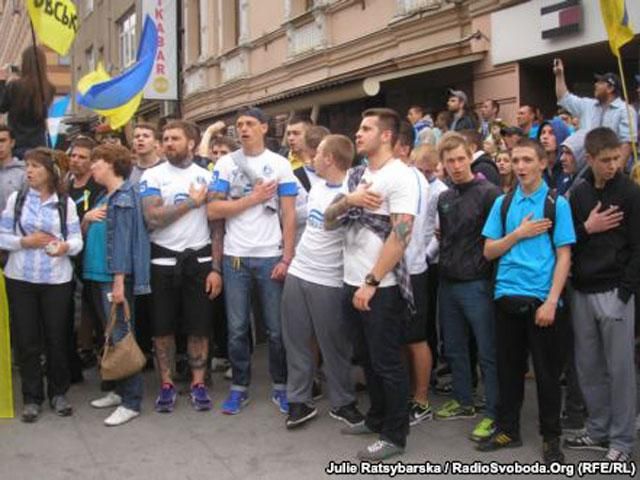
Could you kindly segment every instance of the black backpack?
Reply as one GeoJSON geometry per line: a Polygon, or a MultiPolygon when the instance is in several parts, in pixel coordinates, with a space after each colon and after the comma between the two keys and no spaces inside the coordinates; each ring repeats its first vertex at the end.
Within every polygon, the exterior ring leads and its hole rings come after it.
{"type": "MultiPolygon", "coordinates": [[[[13,229],[16,234],[19,228],[21,235],[26,236],[26,232],[22,226],[20,220],[22,212],[28,191],[28,188],[23,188],[18,191],[14,207],[14,218],[13,229]]],[[[59,215],[60,221],[61,232],[63,240],[67,240],[68,233],[67,222],[67,200],[68,196],[65,194],[58,194],[58,201],[56,207],[59,215]]]]}
{"type": "MultiPolygon", "coordinates": [[[[556,189],[550,189],[545,198],[543,214],[544,218],[551,220],[553,226],[548,231],[552,246],[554,245],[553,234],[555,229],[556,209],[556,204],[558,196],[556,189]]],[[[503,230],[506,235],[506,220],[508,211],[513,199],[515,191],[513,190],[505,194],[500,211],[503,230]]]]}

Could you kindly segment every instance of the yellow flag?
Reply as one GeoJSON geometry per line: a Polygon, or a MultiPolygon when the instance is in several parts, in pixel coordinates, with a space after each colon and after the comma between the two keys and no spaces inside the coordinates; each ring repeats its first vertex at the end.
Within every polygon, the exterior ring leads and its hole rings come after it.
{"type": "Polygon", "coordinates": [[[634,33],[630,25],[628,13],[624,0],[600,0],[600,4],[603,21],[608,35],[611,50],[615,56],[619,57],[620,53],[620,48],[634,38],[634,33]]]}
{"type": "Polygon", "coordinates": [[[79,21],[76,10],[75,4],[70,0],[27,0],[27,7],[30,18],[37,35],[41,42],[52,49],[60,55],[65,56],[68,52],[72,44],[79,26],[79,21]]]}
{"type": "MultiPolygon", "coordinates": [[[[141,102],[143,95],[142,91],[132,98],[129,102],[117,108],[105,110],[93,110],[99,115],[105,117],[108,123],[113,130],[118,129],[127,124],[137,110],[141,102]]],[[[111,78],[104,68],[103,63],[99,63],[95,71],[88,73],[78,81],[77,87],[79,92],[84,95],[92,86],[98,83],[106,81],[111,78]]]]}
{"type": "Polygon", "coordinates": [[[13,400],[12,381],[10,336],[8,303],[5,288],[4,276],[0,268],[0,418],[13,418],[14,414],[13,400]]]}

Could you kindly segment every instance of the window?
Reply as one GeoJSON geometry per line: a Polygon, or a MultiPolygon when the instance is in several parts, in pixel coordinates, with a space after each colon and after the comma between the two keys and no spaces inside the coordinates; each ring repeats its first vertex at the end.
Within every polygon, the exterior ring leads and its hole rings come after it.
{"type": "Polygon", "coordinates": [[[94,0],[84,0],[84,4],[85,10],[84,8],[85,16],[85,17],[92,13],[94,9],[94,0]]]}
{"type": "Polygon", "coordinates": [[[91,72],[95,70],[96,66],[95,49],[94,51],[93,45],[86,50],[85,51],[85,63],[89,72],[91,72]]]}
{"type": "Polygon", "coordinates": [[[134,63],[136,54],[136,15],[134,10],[122,17],[122,19],[118,22],[119,32],[119,42],[120,64],[123,69],[134,63]]]}

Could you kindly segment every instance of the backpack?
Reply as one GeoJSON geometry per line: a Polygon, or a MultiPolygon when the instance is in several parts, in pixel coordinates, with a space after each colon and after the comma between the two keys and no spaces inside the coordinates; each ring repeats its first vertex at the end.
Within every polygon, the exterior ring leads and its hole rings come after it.
{"type": "MultiPolygon", "coordinates": [[[[552,247],[554,246],[553,234],[555,229],[556,209],[556,205],[558,194],[555,189],[550,189],[545,198],[544,204],[543,217],[552,221],[552,227],[548,231],[548,232],[552,247]]],[[[515,191],[513,190],[505,194],[500,211],[503,230],[506,234],[506,222],[508,210],[512,202],[515,191]]]]}
{"type": "MultiPolygon", "coordinates": [[[[14,207],[14,216],[13,231],[17,233],[18,229],[23,236],[26,236],[26,232],[22,226],[20,220],[22,212],[28,191],[28,188],[23,188],[18,191],[14,207]]],[[[67,202],[68,196],[65,194],[58,194],[58,201],[56,206],[60,220],[61,233],[64,241],[66,241],[68,236],[67,217],[67,202]]]]}

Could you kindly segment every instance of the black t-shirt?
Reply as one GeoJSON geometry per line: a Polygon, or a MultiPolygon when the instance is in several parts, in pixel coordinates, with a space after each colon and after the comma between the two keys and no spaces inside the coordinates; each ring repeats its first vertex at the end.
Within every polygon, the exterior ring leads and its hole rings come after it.
{"type": "Polygon", "coordinates": [[[98,200],[105,192],[104,188],[94,181],[93,177],[90,177],[88,181],[84,186],[77,188],[73,187],[73,180],[70,181],[68,195],[73,199],[76,206],[78,217],[81,222],[85,213],[93,208],[98,200]]]}

